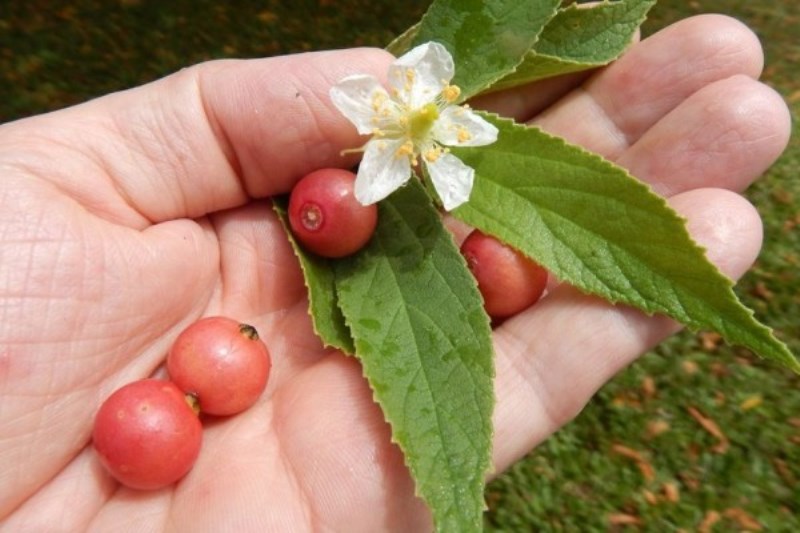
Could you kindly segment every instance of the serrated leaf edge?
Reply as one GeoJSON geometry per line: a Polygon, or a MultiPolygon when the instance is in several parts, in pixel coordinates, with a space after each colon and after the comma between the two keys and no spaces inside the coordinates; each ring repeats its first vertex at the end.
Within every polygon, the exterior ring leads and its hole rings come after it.
{"type": "MultiPolygon", "coordinates": [[[[621,57],[628,47],[624,48],[612,57],[602,61],[594,61],[582,62],[569,58],[565,58],[542,52],[536,50],[536,44],[540,43],[540,38],[547,28],[546,24],[538,36],[534,45],[524,57],[522,62],[515,69],[494,82],[494,84],[484,89],[484,93],[500,91],[559,76],[598,68],[609,65],[621,57]],[[573,65],[578,68],[555,74],[537,77],[521,78],[514,81],[513,77],[518,71],[519,66],[530,60],[535,60],[536,57],[546,58],[568,65],[573,65]],[[509,78],[513,78],[508,84],[502,81],[509,78]]],[[[613,6],[617,3],[622,3],[628,0],[622,0],[618,2],[603,2],[590,6],[583,4],[573,4],[560,8],[557,13],[548,24],[559,14],[572,11],[581,10],[603,9],[607,6],[613,6]]],[[[644,0],[650,5],[635,22],[636,27],[640,27],[647,20],[649,12],[656,3],[656,0],[644,0]]],[[[632,34],[627,46],[632,43],[633,34],[632,34]]]]}
{"type": "MultiPolygon", "coordinates": [[[[331,343],[319,331],[313,312],[313,292],[309,284],[309,276],[300,245],[294,237],[285,218],[286,214],[283,207],[279,205],[280,198],[273,198],[272,202],[272,208],[276,215],[282,226],[303,274],[303,282],[305,287],[308,300],[307,313],[311,320],[313,330],[315,334],[320,340],[325,348],[333,348],[338,350],[347,355],[352,355],[355,350],[352,335],[350,335],[351,341],[351,346],[341,346],[331,343]]],[[[350,326],[345,319],[345,324],[350,332],[350,326]]],[[[338,297],[334,286],[334,297],[338,297]]]]}
{"type": "MultiPolygon", "coordinates": [[[[549,133],[535,126],[524,125],[496,114],[483,111],[477,112],[489,120],[507,125],[513,129],[524,130],[535,129],[540,134],[566,147],[574,149],[608,169],[622,173],[629,178],[632,184],[649,193],[653,200],[659,202],[675,221],[680,222],[679,226],[683,236],[689,241],[694,250],[699,252],[704,257],[708,267],[714,270],[724,281],[736,301],[741,307],[753,320],[755,327],[760,330],[770,340],[785,350],[788,355],[786,359],[766,358],[783,364],[796,373],[800,374],[800,363],[783,342],[776,337],[772,329],[758,321],[753,310],[744,305],[738,298],[734,291],[735,282],[719,270],[717,266],[708,259],[705,248],[701,246],[691,237],[686,224],[687,220],[679,215],[669,204],[665,198],[657,193],[647,184],[637,179],[626,170],[603,157],[580,146],[570,143],[563,138],[549,133]]],[[[661,309],[642,307],[606,294],[599,294],[587,291],[579,287],[574,287],[579,291],[599,297],[613,304],[631,305],[649,316],[656,314],[667,314],[661,309]]],[[[687,328],[694,332],[699,331],[703,326],[699,324],[689,323],[683,323],[687,328]]],[[[458,219],[458,208],[451,213],[458,219]]],[[[539,260],[534,257],[530,257],[534,262],[539,260]]],[[[760,357],[765,357],[753,350],[760,357]]]]}
{"type": "MultiPolygon", "coordinates": [[[[403,462],[411,473],[418,471],[415,466],[409,463],[407,450],[406,446],[395,438],[395,424],[389,418],[378,395],[375,385],[365,369],[365,365],[361,363],[362,375],[369,385],[372,395],[373,402],[380,407],[384,421],[390,426],[390,441],[402,450],[403,462]]],[[[491,452],[494,435],[494,429],[491,416],[489,416],[482,430],[488,432],[490,443],[489,447],[490,453],[486,456],[482,457],[479,463],[482,469],[481,484],[485,487],[485,480],[493,471],[493,464],[491,458],[491,452]]],[[[490,342],[491,358],[492,362],[490,379],[492,392],[494,393],[494,381],[496,376],[494,343],[490,342]]],[[[415,496],[428,503],[425,495],[420,493],[416,475],[413,475],[415,496]]],[[[477,295],[482,298],[478,289],[477,282],[471,274],[466,277],[477,295]]],[[[443,232],[449,237],[454,248],[459,250],[452,235],[438,218],[443,232]]],[[[354,337],[355,357],[362,362],[359,347],[361,340],[354,337]]],[[[458,260],[465,270],[468,271],[468,265],[462,254],[457,253],[458,260]]],[[[490,319],[484,310],[484,323],[491,337],[491,331],[490,319]]],[[[353,323],[344,311],[343,316],[348,329],[353,330],[353,323]]],[[[491,408],[493,412],[496,405],[496,398],[492,403],[491,408]]],[[[482,511],[488,509],[484,498],[482,511]]],[[[387,203],[391,209],[397,209],[386,201],[380,203],[387,203]]],[[[335,290],[340,291],[338,282],[335,290]]],[[[427,199],[432,202],[432,198],[426,195],[427,199]]],[[[422,189],[423,183],[417,183],[422,189]]],[[[444,275],[437,271],[440,277],[444,275]]],[[[433,202],[431,206],[435,210],[433,202]]],[[[413,185],[409,183],[406,187],[413,185]]]]}

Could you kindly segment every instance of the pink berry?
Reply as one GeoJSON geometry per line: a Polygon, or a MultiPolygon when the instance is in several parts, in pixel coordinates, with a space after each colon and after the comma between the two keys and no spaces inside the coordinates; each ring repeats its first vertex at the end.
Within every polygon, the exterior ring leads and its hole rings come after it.
{"type": "Polygon", "coordinates": [[[538,264],[495,238],[476,230],[470,233],[461,246],[461,250],[471,271],[475,278],[484,301],[485,311],[494,319],[503,319],[518,313],[537,302],[543,293],[547,283],[547,272],[538,264]]]}
{"type": "Polygon", "coordinates": [[[213,415],[231,415],[244,411],[255,403],[265,389],[271,369],[271,358],[267,348],[253,327],[226,317],[206,317],[192,324],[181,333],[172,346],[167,358],[167,370],[172,381],[182,390],[196,397],[201,411],[213,415]]]}
{"type": "Polygon", "coordinates": [[[338,258],[349,255],[359,250],[368,242],[375,230],[377,222],[377,208],[375,204],[364,206],[354,196],[355,174],[346,170],[338,169],[321,169],[307,175],[296,184],[290,196],[288,215],[293,235],[308,250],[323,257],[338,258]]]}
{"type": "Polygon", "coordinates": [[[136,489],[151,490],[168,486],[183,477],[192,467],[199,453],[202,439],[202,427],[197,415],[183,391],[170,382],[156,379],[145,379],[128,384],[115,392],[102,404],[96,415],[93,432],[93,445],[102,463],[111,475],[124,485],[136,489]]]}

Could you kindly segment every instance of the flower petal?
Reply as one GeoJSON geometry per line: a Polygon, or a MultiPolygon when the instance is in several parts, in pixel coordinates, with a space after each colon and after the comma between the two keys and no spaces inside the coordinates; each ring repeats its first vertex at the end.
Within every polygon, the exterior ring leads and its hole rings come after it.
{"type": "Polygon", "coordinates": [[[434,126],[432,133],[434,139],[441,144],[448,146],[482,146],[490,144],[497,140],[498,130],[495,126],[467,108],[460,106],[449,106],[440,112],[439,118],[434,126]]]}
{"type": "Polygon", "coordinates": [[[330,97],[334,104],[341,113],[354,124],[360,134],[371,134],[378,125],[375,119],[389,100],[389,95],[376,78],[369,75],[353,75],[343,79],[330,89],[330,97]]]}
{"type": "Polygon", "coordinates": [[[446,210],[451,211],[469,199],[474,180],[474,169],[468,166],[452,154],[445,153],[432,162],[425,162],[433,184],[446,210]]]}
{"type": "Polygon", "coordinates": [[[408,156],[398,156],[397,153],[404,144],[404,140],[374,139],[367,143],[364,155],[359,167],[356,179],[354,192],[357,200],[363,205],[369,205],[385,198],[405,183],[411,177],[411,164],[408,156]]]}
{"type": "Polygon", "coordinates": [[[434,100],[448,84],[454,75],[454,63],[451,55],[445,47],[439,43],[433,42],[428,42],[414,48],[393,62],[389,69],[389,81],[392,87],[398,91],[402,99],[410,109],[417,109],[434,100]]]}

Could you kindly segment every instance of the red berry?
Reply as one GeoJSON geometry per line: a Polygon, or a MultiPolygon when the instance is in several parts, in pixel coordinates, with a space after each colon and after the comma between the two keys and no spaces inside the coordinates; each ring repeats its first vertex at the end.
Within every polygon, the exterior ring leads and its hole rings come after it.
{"type": "Polygon", "coordinates": [[[375,204],[364,206],[354,196],[355,174],[346,170],[338,169],[321,169],[307,175],[296,184],[290,196],[288,216],[293,235],[308,250],[324,257],[337,258],[349,255],[359,250],[368,242],[375,230],[377,222],[377,208],[375,204]]]}
{"type": "Polygon", "coordinates": [[[213,415],[232,415],[245,410],[255,403],[266,387],[271,367],[271,359],[267,347],[259,338],[255,328],[227,317],[207,317],[192,324],[179,335],[171,348],[167,358],[167,370],[172,381],[185,392],[196,396],[202,412],[213,415]]]}
{"type": "Polygon", "coordinates": [[[541,296],[547,284],[547,272],[538,264],[495,238],[474,229],[463,242],[461,249],[469,267],[476,280],[484,301],[485,311],[494,319],[508,318],[534,304],[541,296]]]}
{"type": "Polygon", "coordinates": [[[172,383],[162,380],[146,379],[131,383],[114,392],[102,405],[96,414],[93,432],[93,444],[103,465],[120,483],[135,489],[156,489],[170,485],[184,476],[192,467],[199,453],[202,439],[202,428],[198,417],[183,392],[172,383]]]}

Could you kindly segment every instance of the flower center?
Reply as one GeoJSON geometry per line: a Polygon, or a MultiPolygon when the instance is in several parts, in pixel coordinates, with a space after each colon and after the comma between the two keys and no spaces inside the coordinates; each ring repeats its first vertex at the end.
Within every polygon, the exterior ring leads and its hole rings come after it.
{"type": "Polygon", "coordinates": [[[408,122],[408,132],[410,137],[415,141],[419,141],[427,137],[436,120],[439,118],[439,109],[435,103],[429,103],[424,106],[415,110],[410,114],[408,122]]]}

